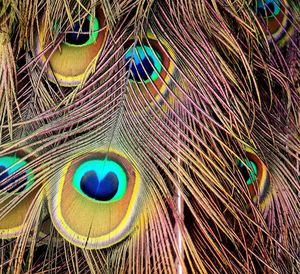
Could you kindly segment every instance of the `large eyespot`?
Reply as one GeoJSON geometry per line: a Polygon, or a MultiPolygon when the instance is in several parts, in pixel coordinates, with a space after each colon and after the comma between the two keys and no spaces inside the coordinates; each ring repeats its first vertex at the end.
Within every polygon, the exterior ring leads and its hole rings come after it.
{"type": "Polygon", "coordinates": [[[0,211],[1,215],[0,226],[0,238],[9,238],[19,236],[26,221],[26,217],[31,205],[37,194],[38,190],[37,188],[33,188],[34,178],[33,170],[28,167],[29,162],[35,158],[31,157],[25,160],[26,152],[22,151],[18,151],[17,153],[10,155],[0,157],[0,211]],[[3,214],[4,212],[8,213],[3,214]]]}
{"type": "Polygon", "coordinates": [[[251,149],[247,148],[246,151],[246,157],[248,158],[243,159],[243,162],[239,161],[238,166],[243,178],[249,189],[253,202],[258,202],[261,206],[265,203],[268,196],[269,196],[270,192],[271,185],[270,184],[268,172],[266,167],[264,163],[260,159],[251,149]]]}
{"type": "MultiPolygon", "coordinates": [[[[47,72],[49,80],[53,82],[57,82],[62,86],[75,86],[81,83],[85,76],[86,71],[89,66],[103,48],[107,33],[107,29],[105,25],[104,13],[98,8],[95,16],[88,15],[76,20],[66,33],[65,38],[58,48],[54,52],[53,47],[47,49],[41,58],[42,65],[47,64],[47,72]]],[[[39,27],[39,35],[36,40],[36,46],[35,53],[37,55],[44,51],[47,35],[44,18],[39,27]]],[[[53,27],[55,29],[59,29],[59,24],[57,21],[53,27]]]]}
{"type": "Polygon", "coordinates": [[[136,97],[142,99],[143,105],[153,106],[155,101],[162,106],[165,100],[169,102],[173,96],[169,96],[168,86],[171,80],[169,76],[174,74],[174,64],[171,59],[174,59],[174,53],[170,47],[166,42],[157,40],[152,34],[148,33],[147,38],[140,43],[134,45],[134,41],[130,40],[125,46],[125,55],[126,69],[129,73],[130,85],[130,92],[134,92],[136,97]]]}
{"type": "Polygon", "coordinates": [[[47,190],[50,214],[54,225],[60,234],[67,240],[75,245],[90,249],[103,248],[108,247],[122,240],[131,232],[135,222],[139,206],[140,180],[140,176],[138,172],[126,158],[117,152],[93,152],[77,158],[66,165],[61,173],[59,173],[55,179],[54,185],[47,190]]]}
{"type": "Polygon", "coordinates": [[[280,46],[284,44],[290,35],[293,29],[290,19],[288,15],[288,5],[286,0],[257,0],[255,9],[257,14],[263,19],[265,23],[269,33],[271,34],[273,39],[278,42],[280,46]]]}

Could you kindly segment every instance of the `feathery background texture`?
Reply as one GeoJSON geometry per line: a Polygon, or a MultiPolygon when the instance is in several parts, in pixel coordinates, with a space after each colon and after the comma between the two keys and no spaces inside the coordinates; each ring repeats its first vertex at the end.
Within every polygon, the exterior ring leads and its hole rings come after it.
{"type": "Polygon", "coordinates": [[[290,0],[45,0],[0,0],[0,273],[245,273],[300,273],[300,171],[300,34],[300,2],[290,0]]]}

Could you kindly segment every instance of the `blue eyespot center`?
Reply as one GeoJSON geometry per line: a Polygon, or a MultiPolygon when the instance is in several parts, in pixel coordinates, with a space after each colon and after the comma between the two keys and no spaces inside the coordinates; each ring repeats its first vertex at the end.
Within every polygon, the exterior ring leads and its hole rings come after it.
{"type": "Polygon", "coordinates": [[[238,167],[239,165],[239,169],[244,179],[248,186],[249,185],[250,185],[256,180],[258,172],[257,166],[254,162],[247,159],[245,161],[246,165],[245,165],[240,162],[239,161],[238,167]]]}
{"type": "Polygon", "coordinates": [[[279,0],[258,0],[257,3],[256,12],[259,16],[260,15],[265,18],[271,18],[277,16],[280,12],[280,4],[279,0]]]}
{"type": "Polygon", "coordinates": [[[151,81],[155,81],[159,76],[160,71],[161,73],[162,67],[160,63],[162,58],[160,54],[154,49],[148,46],[144,45],[139,45],[134,48],[130,48],[125,55],[125,61],[132,59],[132,63],[128,62],[126,66],[126,70],[130,72],[129,79],[138,82],[142,82],[147,83],[151,81]]]}
{"type": "Polygon", "coordinates": [[[113,202],[122,199],[125,194],[127,186],[127,177],[123,167],[116,162],[112,160],[106,159],[94,159],[82,162],[77,168],[74,173],[72,183],[76,190],[84,196],[97,201],[102,202],[113,202]]]}
{"type": "Polygon", "coordinates": [[[75,23],[73,27],[72,33],[68,33],[66,36],[66,42],[71,43],[69,44],[81,45],[88,41],[89,40],[89,36],[90,24],[89,20],[85,19],[83,24],[82,25],[81,32],[80,29],[80,23],[78,22],[75,23]],[[79,31],[82,33],[78,33],[79,31]]]}
{"type": "Polygon", "coordinates": [[[101,201],[106,201],[110,200],[114,197],[117,192],[119,184],[118,179],[118,177],[112,172],[107,173],[104,178],[103,178],[99,180],[99,179],[94,171],[89,171],[85,173],[85,174],[82,178],[80,184],[80,186],[83,192],[90,197],[101,201]]]}

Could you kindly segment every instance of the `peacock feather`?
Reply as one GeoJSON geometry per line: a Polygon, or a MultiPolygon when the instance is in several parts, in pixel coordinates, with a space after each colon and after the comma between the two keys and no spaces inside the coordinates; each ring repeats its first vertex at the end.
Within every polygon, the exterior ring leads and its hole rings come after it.
{"type": "Polygon", "coordinates": [[[0,273],[204,273],[258,273],[300,273],[300,36],[300,2],[291,0],[158,0],[73,0],[69,1],[1,0],[0,8],[0,273]]]}

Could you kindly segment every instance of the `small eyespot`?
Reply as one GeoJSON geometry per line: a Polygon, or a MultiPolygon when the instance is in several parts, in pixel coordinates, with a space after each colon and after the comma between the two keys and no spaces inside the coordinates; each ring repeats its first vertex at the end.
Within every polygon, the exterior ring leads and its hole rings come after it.
{"type": "Polygon", "coordinates": [[[246,158],[242,160],[244,162],[238,161],[238,167],[241,174],[250,192],[253,202],[257,202],[261,205],[264,205],[270,193],[270,189],[271,187],[269,179],[269,175],[266,166],[256,154],[248,147],[246,150],[246,158]]]}
{"type": "Polygon", "coordinates": [[[134,40],[129,40],[125,45],[125,53],[124,57],[126,64],[126,68],[129,78],[129,91],[136,94],[132,94],[131,99],[136,97],[139,98],[145,108],[150,106],[152,107],[157,104],[163,106],[166,102],[171,103],[172,96],[169,96],[171,78],[174,74],[175,68],[173,61],[175,58],[174,53],[170,46],[164,40],[159,40],[150,33],[148,33],[147,37],[135,45],[134,40]]]}
{"type": "MultiPolygon", "coordinates": [[[[39,36],[36,37],[35,46],[35,54],[39,55],[43,52],[40,62],[43,68],[46,64],[48,79],[51,81],[57,83],[62,86],[75,86],[80,84],[86,76],[87,68],[95,61],[99,53],[102,49],[106,40],[107,30],[104,15],[101,9],[97,8],[95,16],[88,15],[76,20],[72,26],[66,31],[65,38],[59,46],[47,48],[46,39],[49,34],[46,29],[45,18],[42,19],[39,28],[39,36]]],[[[59,24],[57,21],[53,26],[54,30],[59,30],[59,24]]]]}
{"type": "Polygon", "coordinates": [[[53,185],[47,189],[47,195],[49,203],[49,210],[52,221],[57,230],[66,240],[78,246],[90,249],[96,249],[109,247],[121,241],[130,234],[136,221],[137,216],[141,184],[139,172],[133,166],[130,161],[118,152],[101,152],[96,152],[88,153],[71,161],[64,167],[62,171],[58,172],[53,185]]]}
{"type": "Polygon", "coordinates": [[[260,0],[257,2],[257,6],[256,13],[264,18],[272,18],[278,16],[281,11],[281,5],[279,0],[260,0]]]}
{"type": "Polygon", "coordinates": [[[130,48],[125,55],[125,59],[127,63],[126,69],[129,71],[130,69],[130,74],[129,78],[134,81],[139,82],[149,83],[149,82],[157,80],[162,69],[161,62],[162,56],[155,50],[148,46],[144,45],[139,45],[134,48],[130,48]],[[129,61],[132,59],[133,62],[131,68],[129,61]]]}
{"type": "Polygon", "coordinates": [[[252,161],[247,160],[249,159],[244,159],[245,165],[241,162],[238,163],[240,171],[241,172],[244,179],[247,185],[251,185],[252,183],[256,181],[257,177],[257,168],[256,164],[252,161]]]}
{"type": "Polygon", "coordinates": [[[266,28],[266,33],[271,35],[270,40],[273,40],[277,42],[279,46],[283,46],[293,32],[293,25],[291,22],[291,18],[289,15],[288,4],[286,0],[257,0],[255,6],[255,12],[261,19],[266,28]]]}

